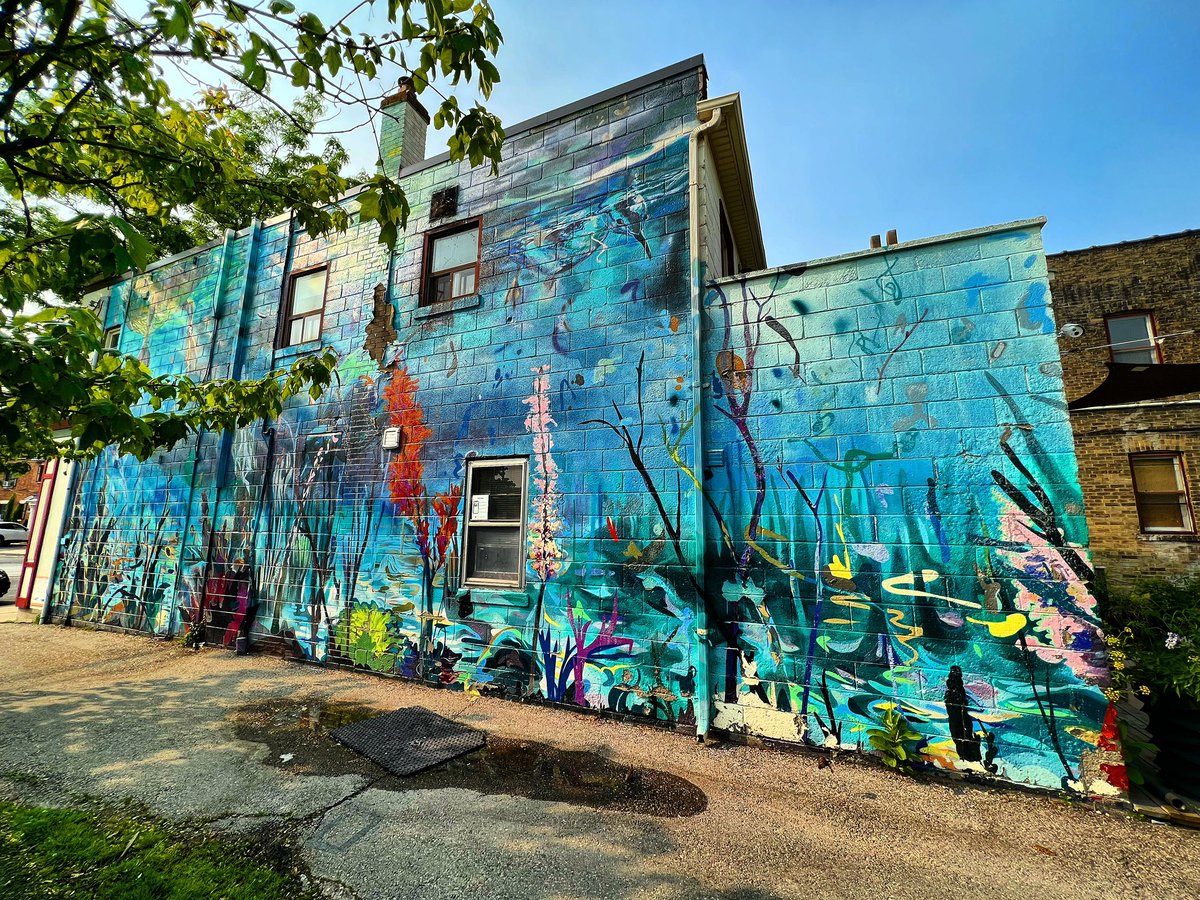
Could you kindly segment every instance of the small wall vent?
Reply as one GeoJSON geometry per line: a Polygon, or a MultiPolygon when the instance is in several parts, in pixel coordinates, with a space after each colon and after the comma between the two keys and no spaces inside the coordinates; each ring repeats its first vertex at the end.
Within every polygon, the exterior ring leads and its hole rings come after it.
{"type": "Polygon", "coordinates": [[[430,221],[451,217],[457,214],[458,206],[459,186],[452,186],[433,193],[431,200],[430,221]]]}

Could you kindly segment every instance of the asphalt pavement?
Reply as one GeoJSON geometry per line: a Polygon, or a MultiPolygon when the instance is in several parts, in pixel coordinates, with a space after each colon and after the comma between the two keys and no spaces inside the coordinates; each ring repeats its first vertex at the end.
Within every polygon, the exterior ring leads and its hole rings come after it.
{"type": "Polygon", "coordinates": [[[19,573],[23,562],[26,544],[11,543],[4,547],[0,547],[0,569],[7,573],[11,582],[11,587],[0,599],[0,603],[12,604],[15,598],[19,573]]]}
{"type": "Polygon", "coordinates": [[[37,803],[78,803],[81,796],[133,802],[163,816],[200,822],[256,840],[266,827],[295,837],[314,877],[334,896],[363,898],[549,898],[770,900],[776,898],[1091,900],[1098,897],[1189,898],[1200,897],[1200,833],[1159,824],[1107,808],[1022,791],[903,776],[846,754],[827,766],[824,756],[726,744],[702,745],[681,734],[564,711],[297,664],[262,655],[239,657],[222,650],[187,651],[175,642],[31,623],[35,617],[6,605],[0,609],[0,795],[37,803]],[[416,705],[487,732],[490,749],[471,762],[407,780],[388,776],[333,742],[315,718],[328,715],[331,727],[356,716],[416,705]]]}

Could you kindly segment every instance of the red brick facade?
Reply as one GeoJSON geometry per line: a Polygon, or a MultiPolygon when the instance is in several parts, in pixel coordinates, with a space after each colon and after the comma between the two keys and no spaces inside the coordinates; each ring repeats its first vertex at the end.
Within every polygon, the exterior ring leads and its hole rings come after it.
{"type": "MultiPolygon", "coordinates": [[[[1200,363],[1200,229],[1176,234],[1063,253],[1047,257],[1058,326],[1075,322],[1086,329],[1080,338],[1060,338],[1067,400],[1083,397],[1103,380],[1110,355],[1106,316],[1143,312],[1152,318],[1162,363],[1200,363]]],[[[1200,394],[1191,394],[1165,400],[1071,413],[1092,548],[1097,566],[1104,566],[1110,584],[1124,586],[1141,576],[1200,574],[1200,536],[1194,533],[1151,534],[1144,531],[1138,514],[1129,454],[1152,452],[1180,452],[1191,501],[1200,498],[1200,394]]]]}

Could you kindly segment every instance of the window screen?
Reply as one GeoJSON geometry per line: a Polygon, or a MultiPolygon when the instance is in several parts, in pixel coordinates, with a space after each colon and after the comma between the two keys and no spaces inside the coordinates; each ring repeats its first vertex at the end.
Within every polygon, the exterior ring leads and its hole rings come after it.
{"type": "Polygon", "coordinates": [[[1111,317],[1106,320],[1112,360],[1119,363],[1142,364],[1154,364],[1160,362],[1151,315],[1140,313],[1111,317]]]}
{"type": "Polygon", "coordinates": [[[1138,513],[1142,532],[1193,532],[1193,523],[1181,456],[1177,454],[1139,454],[1131,456],[1131,465],[1138,513]]]}
{"type": "Polygon", "coordinates": [[[523,536],[526,506],[526,462],[523,458],[502,460],[473,460],[468,463],[464,568],[464,584],[521,586],[524,570],[523,536]]]}

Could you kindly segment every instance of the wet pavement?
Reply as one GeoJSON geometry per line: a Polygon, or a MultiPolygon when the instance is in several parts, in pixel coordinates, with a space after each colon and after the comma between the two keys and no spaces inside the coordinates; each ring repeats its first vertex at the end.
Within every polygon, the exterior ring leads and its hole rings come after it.
{"type": "Polygon", "coordinates": [[[302,774],[355,774],[372,779],[373,789],[400,791],[459,788],[486,794],[511,796],[661,817],[695,816],[707,808],[707,797],[695,784],[665,771],[624,764],[594,752],[561,750],[539,742],[489,737],[485,747],[408,777],[399,777],[333,740],[331,733],[344,725],[378,715],[378,710],[362,704],[312,698],[302,700],[270,701],[240,707],[233,715],[237,737],[266,744],[271,750],[265,762],[302,774]]]}
{"type": "Polygon", "coordinates": [[[0,795],[40,803],[80,803],[85,797],[137,805],[160,815],[223,830],[254,846],[267,837],[287,842],[330,896],[364,898],[550,898],[766,900],[770,898],[1059,898],[1200,896],[1200,834],[1046,796],[939,780],[914,780],[843,755],[824,768],[816,755],[725,745],[703,746],[682,735],[568,712],[433,689],[367,676],[218,651],[190,652],[145,638],[32,625],[0,607],[0,795]],[[395,778],[330,739],[330,730],[361,717],[417,706],[487,733],[487,747],[407,779],[395,778]]]}

